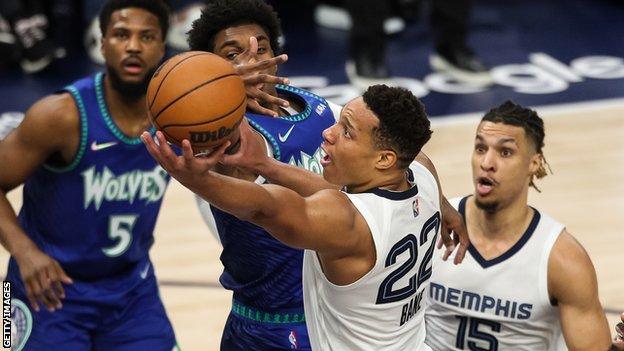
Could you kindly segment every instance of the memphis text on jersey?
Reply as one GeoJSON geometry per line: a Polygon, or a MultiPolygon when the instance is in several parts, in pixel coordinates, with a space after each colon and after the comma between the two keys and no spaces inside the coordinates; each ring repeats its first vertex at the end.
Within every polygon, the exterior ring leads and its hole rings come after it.
{"type": "Polygon", "coordinates": [[[99,210],[103,200],[110,202],[129,202],[131,205],[136,199],[152,203],[160,200],[163,196],[167,186],[167,174],[160,166],[156,166],[154,169],[146,171],[135,170],[116,176],[109,168],[104,167],[102,171],[96,171],[95,166],[93,166],[81,173],[84,181],[84,208],[87,209],[92,202],[96,210],[99,210]]]}
{"type": "Polygon", "coordinates": [[[533,304],[523,303],[493,297],[443,286],[443,285],[432,282],[430,284],[430,298],[445,304],[482,313],[492,314],[497,316],[521,320],[526,320],[530,318],[533,304]]]}

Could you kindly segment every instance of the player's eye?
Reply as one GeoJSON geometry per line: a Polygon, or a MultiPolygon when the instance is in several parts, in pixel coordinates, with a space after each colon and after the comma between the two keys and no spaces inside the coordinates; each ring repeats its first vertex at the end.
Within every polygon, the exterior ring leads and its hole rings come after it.
{"type": "Polygon", "coordinates": [[[128,34],[124,32],[116,32],[112,35],[116,38],[119,39],[126,39],[128,38],[128,34]]]}
{"type": "Polygon", "coordinates": [[[504,157],[508,157],[512,156],[513,153],[512,150],[508,149],[503,149],[501,152],[501,156],[504,157]]]}
{"type": "Polygon", "coordinates": [[[478,153],[483,153],[487,150],[486,149],[483,145],[479,144],[478,144],[476,145],[475,146],[475,151],[478,153]]]}
{"type": "Polygon", "coordinates": [[[263,54],[267,52],[267,49],[263,47],[259,47],[258,50],[258,54],[263,54]]]}
{"type": "Polygon", "coordinates": [[[235,60],[238,55],[238,52],[231,52],[226,54],[226,58],[231,61],[235,60]]]}
{"type": "Polygon", "coordinates": [[[344,128],[343,135],[348,138],[352,138],[351,137],[350,131],[346,128],[344,128]]]}
{"type": "Polygon", "coordinates": [[[155,38],[155,36],[151,34],[146,34],[142,36],[142,40],[146,42],[149,42],[154,40],[155,38]]]}

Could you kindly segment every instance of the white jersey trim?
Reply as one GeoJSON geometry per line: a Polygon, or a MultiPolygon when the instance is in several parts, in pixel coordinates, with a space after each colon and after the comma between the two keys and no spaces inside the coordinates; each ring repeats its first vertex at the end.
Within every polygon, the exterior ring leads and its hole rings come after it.
{"type": "MultiPolygon", "coordinates": [[[[557,307],[551,303],[550,294],[548,288],[548,267],[550,255],[552,254],[552,250],[557,240],[562,232],[564,228],[557,226],[552,231],[548,233],[549,237],[544,243],[541,256],[542,258],[539,268],[539,284],[540,294],[543,299],[542,304],[543,302],[544,307],[551,308],[557,307]]],[[[549,218],[542,214],[542,222],[548,221],[549,218]]]]}

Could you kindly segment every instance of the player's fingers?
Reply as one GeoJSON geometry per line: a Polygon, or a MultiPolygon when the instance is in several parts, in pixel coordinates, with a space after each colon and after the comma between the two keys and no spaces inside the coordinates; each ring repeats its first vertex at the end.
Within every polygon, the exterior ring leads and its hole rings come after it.
{"type": "Polygon", "coordinates": [[[182,151],[183,157],[185,161],[185,165],[188,169],[193,163],[194,159],[194,155],[191,144],[186,138],[182,142],[182,151]]]}
{"type": "Polygon", "coordinates": [[[436,245],[436,249],[441,249],[443,245],[443,241],[441,237],[439,238],[438,239],[436,245]]]}
{"type": "Polygon", "coordinates": [[[256,37],[252,36],[251,35],[249,42],[250,42],[249,51],[251,57],[255,57],[257,55],[258,49],[258,42],[256,37]]]}
{"type": "Polygon", "coordinates": [[[62,308],[61,297],[57,289],[60,284],[59,279],[55,271],[52,267],[48,272],[48,285],[44,291],[44,295],[45,295],[51,303],[51,305],[47,307],[51,310],[58,309],[62,308]]]}
{"type": "Polygon", "coordinates": [[[227,141],[222,144],[210,155],[215,161],[215,162],[222,158],[229,146],[233,144],[229,141],[227,141]]]}
{"type": "Polygon", "coordinates": [[[443,230],[442,232],[441,230],[441,240],[442,240],[445,247],[445,251],[442,258],[445,262],[447,260],[450,255],[453,251],[455,247],[453,240],[447,230],[443,230]]]}
{"type": "Polygon", "coordinates": [[[39,312],[39,304],[37,299],[34,293],[35,287],[34,288],[35,282],[36,281],[30,280],[25,282],[26,292],[27,298],[32,308],[37,312],[39,312]]]}
{"type": "Polygon", "coordinates": [[[263,91],[259,89],[254,89],[253,91],[249,92],[248,92],[250,96],[254,98],[256,101],[261,100],[259,101],[264,101],[270,104],[281,105],[279,106],[287,107],[290,105],[288,101],[284,99],[277,97],[274,96],[263,91]]]}
{"type": "Polygon", "coordinates": [[[455,265],[456,264],[460,264],[463,260],[465,256],[466,252],[468,248],[468,244],[464,242],[461,241],[461,238],[456,252],[454,260],[455,265]]]}
{"type": "Polygon", "coordinates": [[[448,259],[448,258],[453,252],[455,248],[452,244],[450,247],[446,247],[442,258],[444,262],[445,261],[448,259]]]}
{"type": "Polygon", "coordinates": [[[246,65],[243,68],[245,72],[253,72],[265,70],[269,68],[274,67],[287,61],[288,61],[288,55],[282,54],[271,58],[246,65]]]}
{"type": "Polygon", "coordinates": [[[252,98],[248,98],[247,101],[247,106],[248,110],[250,110],[259,114],[271,116],[276,117],[278,116],[276,112],[270,109],[264,107],[259,104],[258,101],[252,98]]]}
{"type": "Polygon", "coordinates": [[[54,271],[55,279],[52,280],[52,288],[54,292],[59,298],[64,299],[65,297],[65,289],[63,289],[63,283],[67,278],[71,281],[65,272],[58,263],[57,263],[54,268],[53,267],[54,271]]]}
{"type": "Polygon", "coordinates": [[[57,273],[61,282],[65,284],[73,284],[73,281],[68,275],[62,268],[58,262],[55,263],[57,273]]]}
{"type": "Polygon", "coordinates": [[[455,264],[458,264],[462,262],[469,247],[470,243],[469,237],[467,232],[465,226],[461,226],[455,232],[455,236],[457,240],[458,238],[459,246],[456,255],[455,260],[455,264]]]}
{"type": "Polygon", "coordinates": [[[252,85],[264,83],[273,84],[289,84],[289,79],[285,77],[277,76],[263,73],[261,74],[248,75],[243,78],[245,85],[252,85]]]}
{"type": "Polygon", "coordinates": [[[51,265],[40,275],[42,291],[42,295],[47,299],[46,305],[49,311],[54,311],[54,310],[62,307],[60,296],[57,296],[55,289],[55,283],[57,283],[59,279],[54,265],[51,265]]]}
{"type": "Polygon", "coordinates": [[[48,298],[47,293],[47,287],[49,287],[48,278],[46,272],[40,272],[37,276],[37,283],[32,285],[34,286],[33,294],[38,301],[40,302],[49,310],[53,309],[54,305],[52,301],[48,298]]]}
{"type": "Polygon", "coordinates": [[[156,132],[156,137],[159,143],[158,148],[162,165],[164,166],[166,170],[175,169],[176,164],[177,156],[168,144],[163,134],[160,130],[156,132]]]}
{"type": "Polygon", "coordinates": [[[148,152],[158,163],[162,165],[162,160],[160,156],[160,152],[157,146],[152,137],[148,132],[144,132],[141,136],[141,139],[145,145],[148,152]]]}

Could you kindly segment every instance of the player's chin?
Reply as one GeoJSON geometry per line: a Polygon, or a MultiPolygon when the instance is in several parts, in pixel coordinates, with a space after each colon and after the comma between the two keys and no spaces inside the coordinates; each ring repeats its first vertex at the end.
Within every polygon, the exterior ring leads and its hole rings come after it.
{"type": "Polygon", "coordinates": [[[478,194],[476,194],[475,197],[475,203],[478,208],[487,212],[492,212],[496,211],[499,205],[499,203],[496,199],[490,198],[484,198],[478,194]]]}
{"type": "Polygon", "coordinates": [[[137,84],[145,82],[146,76],[145,72],[138,74],[131,73],[133,74],[127,73],[122,71],[120,75],[119,75],[122,82],[126,84],[137,84]]]}

